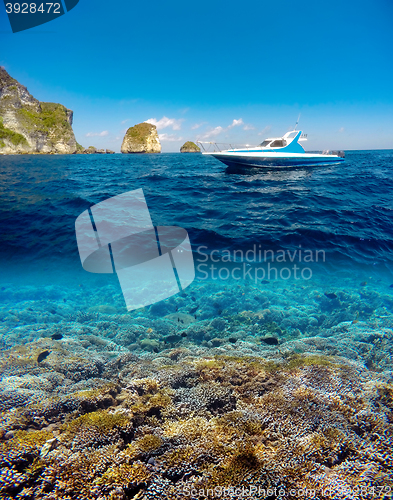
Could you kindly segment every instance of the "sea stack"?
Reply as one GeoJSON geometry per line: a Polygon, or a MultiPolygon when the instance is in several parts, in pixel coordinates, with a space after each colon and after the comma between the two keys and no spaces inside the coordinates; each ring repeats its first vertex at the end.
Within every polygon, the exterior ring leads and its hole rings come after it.
{"type": "Polygon", "coordinates": [[[200,153],[201,151],[199,147],[193,142],[192,141],[188,141],[180,148],[180,152],[183,153],[200,153]]]}
{"type": "Polygon", "coordinates": [[[9,75],[4,68],[0,66],[0,154],[47,153],[71,154],[77,151],[78,147],[72,128],[73,112],[61,104],[41,102],[34,98],[23,85],[9,75]]]}
{"type": "Polygon", "coordinates": [[[129,128],[126,133],[121,148],[121,153],[161,153],[161,146],[155,125],[144,122],[129,128]]]}

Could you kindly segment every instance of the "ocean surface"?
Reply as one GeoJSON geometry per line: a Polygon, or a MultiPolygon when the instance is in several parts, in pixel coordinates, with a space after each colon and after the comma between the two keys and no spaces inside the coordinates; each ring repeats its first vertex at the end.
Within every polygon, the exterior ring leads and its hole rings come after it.
{"type": "Polygon", "coordinates": [[[208,246],[207,252],[253,248],[254,243],[264,250],[291,250],[301,247],[313,251],[320,249],[326,251],[326,260],[332,264],[391,267],[393,253],[393,198],[393,150],[347,152],[345,164],[325,167],[316,167],[233,173],[215,159],[192,154],[55,156],[4,156],[0,158],[0,203],[1,265],[6,268],[11,264],[27,263],[37,268],[54,263],[60,270],[66,262],[78,269],[78,255],[75,238],[74,223],[78,215],[87,208],[108,198],[134,189],[143,188],[154,225],[178,225],[188,230],[194,251],[201,245],[208,246]]]}

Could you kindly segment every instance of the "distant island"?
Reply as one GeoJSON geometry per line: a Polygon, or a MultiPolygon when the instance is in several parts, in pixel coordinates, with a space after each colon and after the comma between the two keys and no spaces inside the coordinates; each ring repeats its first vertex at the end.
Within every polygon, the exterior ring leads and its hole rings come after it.
{"type": "Polygon", "coordinates": [[[191,141],[187,141],[180,149],[180,152],[183,153],[200,153],[201,151],[201,150],[195,143],[191,141]]]}
{"type": "MultiPolygon", "coordinates": [[[[73,118],[73,111],[58,103],[40,102],[29,93],[28,89],[8,74],[4,67],[0,67],[0,155],[25,154],[115,154],[111,149],[100,149],[90,146],[86,149],[77,142],[72,128],[73,118]]],[[[156,126],[150,123],[143,122],[130,127],[126,132],[121,147],[121,153],[127,154],[134,153],[161,153],[161,146],[156,126]]],[[[200,149],[193,141],[187,141],[180,149],[180,153],[201,153],[200,149]]]]}
{"type": "Polygon", "coordinates": [[[121,148],[121,152],[126,154],[131,153],[161,153],[161,146],[158,135],[157,130],[155,125],[144,122],[129,128],[125,134],[121,148]]]}

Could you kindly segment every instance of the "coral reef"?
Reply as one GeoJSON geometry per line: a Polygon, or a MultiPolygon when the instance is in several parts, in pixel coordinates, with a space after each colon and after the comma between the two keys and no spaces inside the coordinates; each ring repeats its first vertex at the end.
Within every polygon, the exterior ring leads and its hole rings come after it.
{"type": "MultiPolygon", "coordinates": [[[[352,492],[352,498],[372,498],[372,488],[393,488],[391,447],[392,435],[393,385],[389,375],[383,380],[380,373],[371,372],[359,363],[335,356],[301,355],[282,356],[274,362],[259,355],[213,355],[210,348],[199,348],[198,356],[186,351],[181,364],[173,364],[170,348],[148,362],[146,356],[123,358],[116,383],[110,381],[98,388],[76,392],[52,401],[37,403],[25,399],[10,409],[3,409],[1,416],[0,465],[2,497],[92,499],[136,498],[147,500],[159,497],[165,499],[198,497],[209,498],[209,491],[224,491],[223,498],[242,498],[247,488],[253,488],[254,498],[265,498],[268,490],[299,491],[293,498],[301,498],[304,490],[314,491],[317,498],[326,499],[344,498],[340,491],[352,492]]],[[[17,365],[20,371],[29,370],[30,364],[17,365]]],[[[65,387],[57,390],[64,395],[65,387]]]]}
{"type": "Polygon", "coordinates": [[[347,286],[342,290],[331,287],[327,296],[323,285],[309,287],[295,283],[223,284],[195,282],[187,292],[150,307],[127,313],[111,285],[103,286],[98,297],[86,290],[74,293],[53,286],[40,288],[4,286],[0,291],[0,308],[3,318],[0,328],[0,498],[130,500],[213,498],[213,494],[225,498],[305,498],[305,494],[322,500],[390,498],[392,489],[393,353],[393,302],[389,290],[375,292],[370,285],[347,286]],[[272,336],[278,341],[270,345],[262,340],[272,336]]]}

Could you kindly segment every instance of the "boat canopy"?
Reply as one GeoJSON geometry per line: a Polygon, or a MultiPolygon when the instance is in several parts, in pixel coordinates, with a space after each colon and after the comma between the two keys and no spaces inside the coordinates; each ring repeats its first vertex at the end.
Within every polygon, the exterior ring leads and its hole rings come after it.
{"type": "Polygon", "coordinates": [[[307,140],[306,136],[302,134],[302,131],[298,131],[294,130],[286,133],[283,137],[279,138],[272,138],[264,140],[259,146],[260,147],[268,150],[273,152],[279,150],[279,152],[298,153],[304,153],[304,149],[299,143],[299,141],[307,140]]]}

